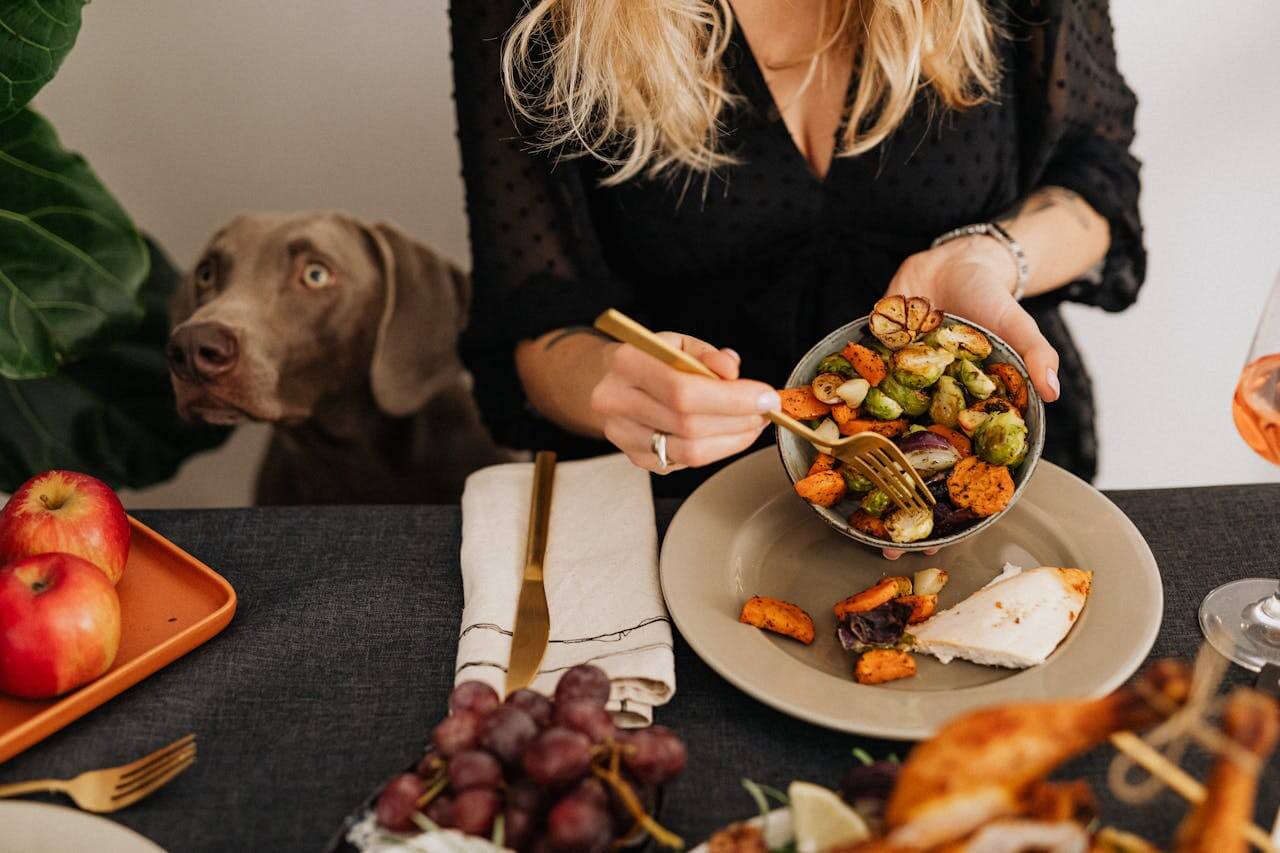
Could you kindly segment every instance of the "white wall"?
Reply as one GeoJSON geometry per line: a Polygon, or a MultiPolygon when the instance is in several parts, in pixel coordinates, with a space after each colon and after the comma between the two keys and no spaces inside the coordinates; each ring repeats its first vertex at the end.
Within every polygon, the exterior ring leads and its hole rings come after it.
{"type": "MultiPolygon", "coordinates": [[[[151,231],[181,264],[188,264],[211,230],[240,209],[346,208],[363,217],[391,219],[464,262],[468,251],[452,107],[445,0],[221,0],[215,3],[113,0],[88,6],[79,43],[56,80],[37,99],[69,145],[83,152],[141,226],[151,231]]],[[[1275,479],[1278,474],[1245,448],[1230,425],[1230,395],[1266,290],[1280,266],[1280,110],[1273,109],[1280,76],[1280,4],[1259,0],[1231,4],[1231,14],[1215,14],[1212,4],[1114,0],[1122,68],[1141,99],[1137,153],[1145,161],[1143,205],[1151,257],[1147,288],[1138,307],[1118,316],[1072,309],[1070,320],[1092,368],[1100,400],[1103,458],[1100,486],[1129,487],[1275,479]]],[[[262,428],[246,428],[225,449],[190,462],[178,480],[127,499],[135,505],[216,505],[248,502],[252,471],[265,437],[262,428]]]]}

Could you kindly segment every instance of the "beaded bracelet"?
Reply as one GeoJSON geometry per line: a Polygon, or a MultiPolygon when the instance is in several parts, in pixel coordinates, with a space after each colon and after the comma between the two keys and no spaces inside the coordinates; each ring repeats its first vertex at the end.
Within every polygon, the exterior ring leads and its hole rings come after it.
{"type": "Polygon", "coordinates": [[[962,237],[982,235],[991,237],[999,242],[1012,254],[1017,270],[1017,280],[1012,295],[1016,301],[1020,301],[1024,295],[1030,272],[1025,253],[1019,243],[1001,226],[992,222],[970,224],[956,228],[941,235],[932,242],[931,248],[935,248],[943,244],[962,237]]]}

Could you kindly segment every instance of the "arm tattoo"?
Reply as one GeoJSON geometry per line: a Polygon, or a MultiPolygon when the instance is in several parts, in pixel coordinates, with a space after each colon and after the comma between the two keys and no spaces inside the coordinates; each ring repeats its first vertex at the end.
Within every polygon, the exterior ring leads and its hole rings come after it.
{"type": "Polygon", "coordinates": [[[550,338],[544,345],[544,351],[549,350],[556,345],[569,338],[578,335],[587,334],[605,340],[612,340],[609,336],[599,331],[592,327],[579,325],[566,327],[557,334],[550,338]]]}
{"type": "Polygon", "coordinates": [[[1049,186],[1037,190],[1016,202],[996,219],[998,224],[1009,224],[1025,214],[1034,214],[1055,207],[1062,207],[1071,215],[1084,231],[1089,231],[1090,221],[1085,212],[1080,209],[1080,205],[1087,205],[1084,199],[1076,192],[1061,187],[1049,186]]]}

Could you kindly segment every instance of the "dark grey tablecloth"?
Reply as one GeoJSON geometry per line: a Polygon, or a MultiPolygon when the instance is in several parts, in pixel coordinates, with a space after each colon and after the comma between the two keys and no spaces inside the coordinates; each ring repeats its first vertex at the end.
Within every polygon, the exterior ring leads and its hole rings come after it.
{"type": "MultiPolygon", "coordinates": [[[[317,508],[142,512],[139,518],[221,572],[239,590],[239,613],[226,631],[203,647],[0,768],[0,783],[38,776],[66,775],[131,759],[192,730],[199,734],[200,762],[167,789],[115,817],[172,851],[312,851],[320,849],[353,805],[418,754],[429,728],[442,716],[451,684],[462,597],[458,563],[460,511],[452,507],[317,508]]],[[[879,756],[908,746],[855,738],[792,720],[737,691],[677,643],[678,696],[658,716],[689,741],[689,769],[670,789],[663,821],[692,841],[754,809],[738,782],[743,776],[780,786],[797,777],[834,786],[851,763],[850,748],[860,745],[879,756]]],[[[1190,657],[1201,642],[1195,616],[1200,597],[1213,586],[1236,577],[1280,575],[1280,485],[1112,493],[1150,542],[1165,579],[1165,621],[1152,655],[1190,657]]],[[[1184,811],[1171,795],[1138,810],[1104,802],[1106,819],[1160,841],[1184,811]]],[[[1065,769],[1065,776],[1084,776],[1102,793],[1109,750],[1099,749],[1065,769]]],[[[1267,828],[1280,800],[1277,765],[1273,763],[1260,798],[1258,818],[1267,828]]],[[[677,506],[665,501],[658,510],[663,530],[677,506]]],[[[1233,682],[1251,681],[1253,675],[1235,669],[1233,682]]]]}

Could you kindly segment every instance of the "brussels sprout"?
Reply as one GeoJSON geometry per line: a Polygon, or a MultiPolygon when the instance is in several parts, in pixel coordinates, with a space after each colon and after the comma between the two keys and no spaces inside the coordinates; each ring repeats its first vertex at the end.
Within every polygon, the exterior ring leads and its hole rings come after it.
{"type": "Polygon", "coordinates": [[[994,465],[1011,465],[1025,456],[1027,445],[1027,428],[1025,423],[1016,412],[1008,411],[989,415],[978,427],[974,435],[974,450],[977,456],[984,461],[994,465]]]}
{"type": "MultiPolygon", "coordinates": [[[[863,408],[865,412],[875,418],[882,420],[893,420],[903,415],[903,407],[878,387],[870,389],[863,403],[863,408]]],[[[887,377],[885,382],[889,381],[887,377]]]]}
{"type": "Polygon", "coordinates": [[[918,432],[923,432],[927,431],[926,427],[918,424],[911,424],[907,429],[904,435],[911,435],[918,432]]]}
{"type": "Polygon", "coordinates": [[[817,367],[817,373],[822,374],[831,373],[838,374],[846,378],[854,377],[856,373],[850,362],[840,353],[832,353],[821,360],[817,367]]]}
{"type": "Polygon", "coordinates": [[[1008,401],[998,398],[993,398],[978,402],[958,414],[958,426],[968,435],[972,436],[980,426],[989,416],[1005,412],[1011,413],[1021,419],[1020,415],[1008,401]]]}
{"type": "Polygon", "coordinates": [[[851,492],[860,493],[869,492],[875,488],[874,484],[867,478],[846,466],[841,469],[847,487],[851,492]]]}
{"type": "Polygon", "coordinates": [[[831,405],[843,402],[842,398],[837,394],[837,390],[845,381],[845,377],[836,373],[820,373],[810,385],[815,397],[821,402],[831,405]]]}
{"type": "Polygon", "coordinates": [[[977,364],[967,360],[961,359],[957,361],[956,378],[972,396],[980,400],[984,400],[991,396],[996,390],[995,384],[990,377],[985,374],[977,364]]]}
{"type": "Polygon", "coordinates": [[[837,395],[842,399],[845,404],[853,408],[861,406],[871,386],[867,379],[859,377],[847,381],[840,385],[836,390],[837,395]]]}
{"type": "Polygon", "coordinates": [[[939,424],[952,428],[956,427],[959,414],[965,407],[965,397],[958,382],[950,376],[942,376],[936,384],[929,410],[929,414],[934,423],[939,424]]]}
{"type": "Polygon", "coordinates": [[[934,344],[960,358],[980,362],[990,356],[992,349],[991,341],[984,334],[973,328],[961,325],[951,325],[939,328],[929,336],[934,344]]]}
{"type": "Polygon", "coordinates": [[[933,529],[933,515],[932,510],[899,508],[884,517],[885,526],[893,542],[902,543],[913,542],[928,538],[931,534],[933,529]]]}
{"type": "Polygon", "coordinates": [[[883,379],[876,389],[894,401],[908,417],[918,417],[924,414],[928,409],[930,401],[929,395],[924,391],[905,387],[898,382],[892,374],[883,379]]]}
{"type": "Polygon", "coordinates": [[[945,370],[956,358],[953,354],[942,349],[936,349],[923,344],[914,343],[895,352],[892,359],[892,375],[898,383],[908,388],[917,389],[925,388],[935,383],[945,370]]]}
{"type": "Polygon", "coordinates": [[[867,493],[862,499],[859,505],[862,510],[868,514],[878,517],[882,515],[889,507],[891,503],[889,496],[884,492],[878,489],[876,489],[867,493]]]}

